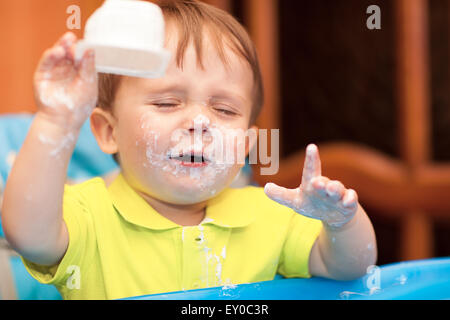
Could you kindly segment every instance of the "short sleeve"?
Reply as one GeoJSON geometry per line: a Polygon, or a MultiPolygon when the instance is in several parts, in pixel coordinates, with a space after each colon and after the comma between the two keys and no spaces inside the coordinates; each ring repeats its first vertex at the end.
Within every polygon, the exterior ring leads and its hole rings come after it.
{"type": "Polygon", "coordinates": [[[310,253],[313,246],[322,228],[322,221],[303,216],[294,212],[291,219],[284,245],[282,250],[277,272],[287,278],[297,277],[306,278],[311,277],[308,266],[310,253]]]}
{"type": "Polygon", "coordinates": [[[87,248],[92,240],[92,234],[90,216],[88,205],[85,200],[78,187],[66,185],[64,190],[63,211],[63,218],[67,226],[69,237],[69,243],[65,254],[59,264],[52,266],[44,266],[36,264],[21,257],[28,272],[38,281],[45,284],[52,284],[58,287],[65,285],[69,278],[74,276],[82,267],[86,262],[86,257],[87,248]]]}

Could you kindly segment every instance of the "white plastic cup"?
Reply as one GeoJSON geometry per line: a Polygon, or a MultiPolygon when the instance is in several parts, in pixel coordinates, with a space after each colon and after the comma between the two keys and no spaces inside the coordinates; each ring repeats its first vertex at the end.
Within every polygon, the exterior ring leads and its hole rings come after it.
{"type": "Polygon", "coordinates": [[[76,59],[81,59],[85,51],[90,48],[95,49],[97,72],[107,73],[146,78],[159,78],[163,76],[167,68],[171,55],[169,51],[164,49],[165,31],[165,23],[161,8],[153,3],[137,0],[107,0],[88,18],[84,32],[84,39],[78,41],[76,48],[76,59]]]}

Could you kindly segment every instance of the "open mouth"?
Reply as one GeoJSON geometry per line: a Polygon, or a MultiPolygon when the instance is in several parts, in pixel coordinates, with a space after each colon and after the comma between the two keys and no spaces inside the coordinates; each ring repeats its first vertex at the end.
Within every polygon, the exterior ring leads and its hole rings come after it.
{"type": "Polygon", "coordinates": [[[184,152],[186,153],[180,152],[179,154],[175,154],[169,153],[168,158],[169,156],[169,159],[177,161],[181,163],[181,165],[191,167],[199,167],[209,165],[207,164],[211,161],[202,153],[204,152],[196,152],[193,151],[189,152],[184,152]]]}

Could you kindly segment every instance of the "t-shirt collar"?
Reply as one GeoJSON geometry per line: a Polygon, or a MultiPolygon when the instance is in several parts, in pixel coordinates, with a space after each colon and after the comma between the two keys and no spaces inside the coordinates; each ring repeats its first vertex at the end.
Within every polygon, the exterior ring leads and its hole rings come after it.
{"type": "MultiPolygon", "coordinates": [[[[108,189],[113,204],[115,208],[124,219],[133,224],[155,230],[165,230],[180,227],[181,226],[163,216],[147,203],[128,183],[123,175],[119,174],[117,178],[112,182],[108,189]]],[[[244,227],[250,224],[255,218],[255,213],[249,205],[249,203],[243,203],[239,197],[237,189],[227,188],[207,202],[205,219],[200,224],[213,224],[221,227],[228,228],[244,227]]]]}

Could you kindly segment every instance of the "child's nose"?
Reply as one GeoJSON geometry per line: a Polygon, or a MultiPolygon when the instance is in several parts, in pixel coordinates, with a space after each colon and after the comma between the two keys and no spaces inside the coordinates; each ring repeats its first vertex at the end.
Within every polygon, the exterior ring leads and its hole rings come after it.
{"type": "Polygon", "coordinates": [[[208,131],[208,127],[206,126],[194,126],[196,125],[189,127],[189,133],[193,134],[196,133],[197,133],[197,134],[201,132],[203,134],[204,134],[208,131]]]}
{"type": "Polygon", "coordinates": [[[210,122],[209,118],[204,115],[200,113],[192,119],[190,129],[189,127],[189,131],[200,131],[204,132],[208,130],[210,123],[210,122]]]}

